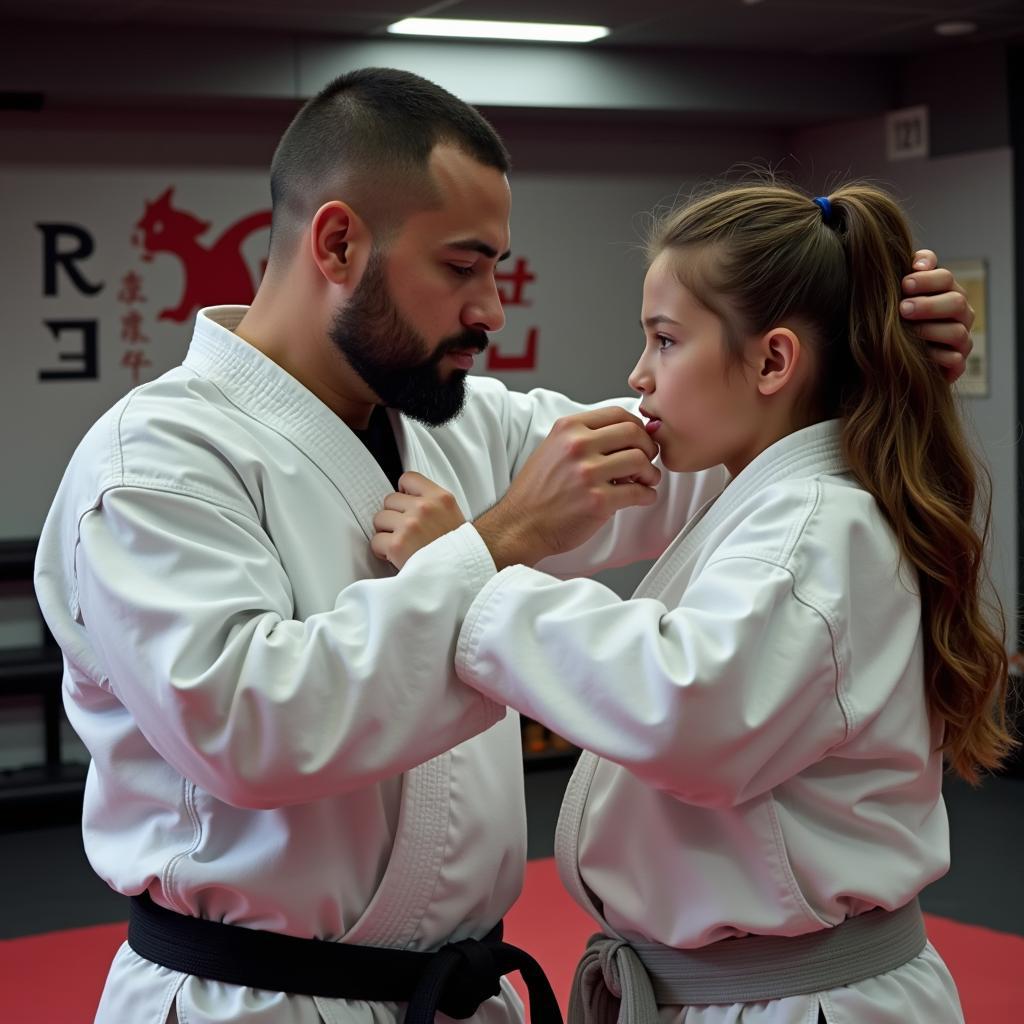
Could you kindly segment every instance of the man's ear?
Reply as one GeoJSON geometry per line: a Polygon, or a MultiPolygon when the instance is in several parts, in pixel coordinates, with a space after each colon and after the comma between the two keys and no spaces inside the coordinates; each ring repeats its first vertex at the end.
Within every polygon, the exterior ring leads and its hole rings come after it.
{"type": "Polygon", "coordinates": [[[340,285],[355,285],[366,263],[373,240],[364,222],[347,204],[339,200],[332,200],[319,208],[312,219],[310,237],[311,255],[322,275],[330,283],[340,285]]]}
{"type": "Polygon", "coordinates": [[[800,337],[792,330],[785,327],[776,327],[767,332],[757,340],[754,355],[754,364],[757,370],[757,387],[759,392],[766,397],[782,391],[796,376],[804,353],[800,337]]]}

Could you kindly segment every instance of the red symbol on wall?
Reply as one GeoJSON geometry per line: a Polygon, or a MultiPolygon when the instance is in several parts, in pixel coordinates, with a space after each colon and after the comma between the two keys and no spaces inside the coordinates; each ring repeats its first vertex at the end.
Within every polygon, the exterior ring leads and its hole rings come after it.
{"type": "Polygon", "coordinates": [[[119,302],[126,304],[138,303],[147,301],[145,297],[142,293],[142,277],[133,271],[130,271],[122,277],[121,286],[117,297],[119,302]]]}
{"type": "Polygon", "coordinates": [[[150,367],[152,364],[143,349],[136,348],[124,349],[120,363],[120,365],[127,368],[131,371],[133,384],[136,385],[140,383],[141,374],[143,369],[150,367]]]}
{"type": "Polygon", "coordinates": [[[122,317],[121,340],[128,344],[142,344],[150,342],[150,338],[142,332],[143,319],[140,313],[134,309],[126,312],[122,317]]]}
{"type": "MultiPolygon", "coordinates": [[[[513,269],[494,273],[498,289],[498,295],[503,306],[527,306],[531,304],[525,297],[526,286],[536,280],[536,275],[530,270],[527,258],[517,257],[513,269]]],[[[525,349],[521,354],[509,355],[503,353],[497,344],[492,344],[487,351],[487,369],[493,371],[517,371],[532,370],[536,368],[539,328],[535,326],[528,329],[525,349]]]]}
{"type": "Polygon", "coordinates": [[[539,331],[538,327],[531,327],[528,333],[525,351],[519,355],[506,355],[501,353],[493,343],[487,350],[487,369],[494,371],[519,370],[530,370],[536,367],[539,331]]]}
{"type": "Polygon", "coordinates": [[[526,285],[536,280],[535,275],[529,270],[527,260],[522,257],[518,257],[512,271],[495,272],[495,280],[498,284],[498,291],[500,299],[503,305],[529,305],[524,296],[524,292],[526,285]],[[502,287],[509,284],[510,288],[502,287]]]}
{"type": "Polygon", "coordinates": [[[143,247],[142,259],[149,262],[156,253],[171,253],[182,261],[185,279],[183,292],[177,306],[160,311],[158,319],[184,322],[197,308],[217,304],[249,304],[255,293],[255,283],[241,251],[242,244],[249,235],[271,224],[270,210],[249,215],[230,226],[211,244],[205,246],[197,239],[210,228],[210,223],[172,205],[173,186],[154,201],[146,202],[144,216],[137,222],[134,243],[143,247]]]}

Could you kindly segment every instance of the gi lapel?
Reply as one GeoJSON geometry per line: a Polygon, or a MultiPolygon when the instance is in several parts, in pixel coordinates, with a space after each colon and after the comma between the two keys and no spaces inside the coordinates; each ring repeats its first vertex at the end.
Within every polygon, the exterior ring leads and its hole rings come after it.
{"type": "Polygon", "coordinates": [[[382,469],[360,440],[338,416],[292,376],[265,355],[232,332],[246,310],[242,307],[213,307],[199,312],[194,335],[184,364],[217,386],[234,405],[285,437],[329,479],[358,522],[368,541],[374,534],[372,520],[392,488],[382,469]]]}
{"type": "Polygon", "coordinates": [[[721,494],[699,510],[638,586],[634,596],[648,596],[673,603],[678,599],[704,554],[709,553],[709,539],[752,498],[772,484],[793,476],[805,476],[819,473],[836,474],[848,471],[841,453],[840,423],[834,419],[818,423],[786,436],[759,454],[728,484],[721,494]]]}
{"type": "MultiPolygon", "coordinates": [[[[281,367],[232,332],[246,310],[242,307],[215,307],[200,312],[185,365],[216,385],[234,405],[285,437],[331,481],[369,539],[374,535],[372,520],[393,488],[381,468],[359,439],[338,416],[281,367]]],[[[443,861],[450,815],[451,753],[445,753],[405,773],[396,837],[384,876],[368,908],[343,939],[347,942],[386,946],[404,946],[411,942],[427,906],[443,861]]],[[[399,432],[399,417],[391,415],[403,460],[408,456],[407,431],[399,432]]]]}

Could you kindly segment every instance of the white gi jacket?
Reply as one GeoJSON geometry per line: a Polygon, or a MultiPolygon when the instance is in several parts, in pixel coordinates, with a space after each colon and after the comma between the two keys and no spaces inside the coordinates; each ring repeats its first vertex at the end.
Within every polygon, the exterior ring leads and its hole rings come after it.
{"type": "MultiPolygon", "coordinates": [[[[930,725],[924,695],[920,609],[915,580],[902,568],[897,542],[872,498],[844,470],[835,420],[791,434],[758,456],[685,528],[627,602],[591,579],[562,582],[521,565],[501,572],[476,597],[460,634],[456,663],[458,674],[485,695],[536,718],[589,751],[580,761],[563,804],[556,849],[561,876],[574,897],[610,935],[689,949],[743,934],[796,935],[827,927],[872,908],[901,907],[948,868],[948,827],[941,791],[940,733],[930,725]]],[[[664,1024],[814,1024],[820,1006],[830,1024],[944,1024],[962,1019],[954,983],[930,945],[920,957],[888,974],[829,992],[741,1006],[662,1007],[664,1024]]]]}
{"type": "MultiPolygon", "coordinates": [[[[338,417],[282,369],[231,332],[245,308],[217,307],[200,312],[185,364],[126,396],[92,428],[73,457],[41,534],[35,579],[42,610],[65,655],[65,704],[72,724],[92,754],[84,805],[84,845],[96,873],[122,894],[149,891],[155,901],[179,912],[292,935],[424,950],[489,932],[520,892],[525,853],[521,750],[517,717],[458,681],[452,664],[459,623],[474,594],[495,570],[473,529],[449,535],[401,578],[371,553],[372,518],[392,488],[373,457],[338,417]]],[[[434,430],[391,415],[403,463],[454,492],[467,518],[490,508],[557,417],[583,408],[547,391],[515,396],[494,380],[472,378],[464,416],[434,430]]],[[[142,960],[124,945],[113,963],[96,1020],[104,1024],[163,1024],[172,1006],[188,1024],[242,1020],[273,1024],[392,1021],[396,1006],[285,996],[186,977],[142,960]]],[[[585,552],[561,561],[563,569],[593,568],[656,555],[722,477],[712,472],[664,489],[657,507],[623,514],[585,552]]],[[[510,986],[481,1007],[476,1019],[497,1024],[521,1013],[510,986]]]]}

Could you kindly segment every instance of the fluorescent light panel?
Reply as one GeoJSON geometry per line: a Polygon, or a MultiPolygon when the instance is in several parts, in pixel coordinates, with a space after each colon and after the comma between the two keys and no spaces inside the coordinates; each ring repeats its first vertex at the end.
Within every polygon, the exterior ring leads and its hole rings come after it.
{"type": "Polygon", "coordinates": [[[388,26],[388,31],[395,34],[422,35],[467,38],[483,38],[530,41],[584,43],[601,38],[609,34],[609,29],[602,26],[452,19],[438,18],[407,18],[388,26]]]}

